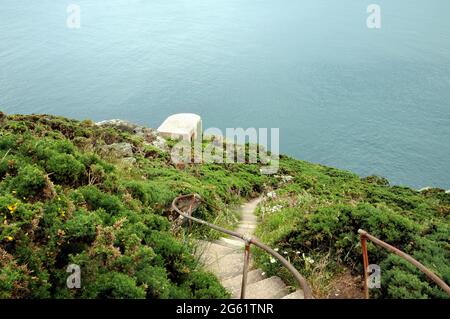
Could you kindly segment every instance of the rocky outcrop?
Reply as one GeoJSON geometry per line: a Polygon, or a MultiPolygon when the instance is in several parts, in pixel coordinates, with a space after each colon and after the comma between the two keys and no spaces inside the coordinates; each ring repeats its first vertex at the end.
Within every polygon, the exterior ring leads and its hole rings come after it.
{"type": "Polygon", "coordinates": [[[139,126],[130,122],[124,120],[116,119],[112,119],[110,120],[106,120],[99,122],[95,124],[102,127],[111,127],[119,130],[125,132],[134,133],[135,129],[139,128],[139,126]]]}
{"type": "Polygon", "coordinates": [[[125,132],[144,138],[145,141],[149,143],[153,142],[157,137],[157,132],[153,129],[135,124],[124,120],[116,119],[110,119],[112,120],[107,120],[95,123],[97,125],[103,127],[111,127],[123,132],[125,132]]]}
{"type": "MultiPolygon", "coordinates": [[[[104,120],[95,124],[101,127],[109,127],[114,128],[120,131],[132,134],[143,138],[145,145],[150,145],[160,150],[164,151],[168,151],[166,140],[160,136],[159,136],[157,131],[150,128],[132,123],[124,120],[116,119],[109,120],[104,120]]],[[[115,152],[122,157],[129,157],[133,156],[131,147],[131,154],[129,151],[131,146],[119,145],[122,144],[127,144],[125,143],[116,143],[107,146],[107,148],[111,149],[115,152]]]]}
{"type": "Polygon", "coordinates": [[[153,142],[149,143],[152,147],[153,146],[162,151],[167,152],[169,151],[169,149],[165,139],[163,137],[159,136],[157,136],[155,140],[153,142]]]}
{"type": "Polygon", "coordinates": [[[122,158],[127,157],[132,157],[133,155],[133,149],[132,144],[128,143],[112,143],[114,144],[106,145],[102,146],[100,149],[101,152],[106,155],[112,155],[116,157],[122,158]]]}

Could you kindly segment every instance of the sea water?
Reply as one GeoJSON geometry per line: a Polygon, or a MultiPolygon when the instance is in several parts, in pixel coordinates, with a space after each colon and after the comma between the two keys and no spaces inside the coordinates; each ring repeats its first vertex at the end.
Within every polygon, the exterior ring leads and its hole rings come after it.
{"type": "Polygon", "coordinates": [[[192,112],[201,114],[205,128],[280,128],[280,151],[294,157],[353,171],[361,175],[378,174],[386,177],[393,183],[419,188],[425,186],[450,187],[450,0],[116,0],[0,0],[0,109],[8,113],[50,113],[80,119],[100,120],[118,118],[156,127],[171,113],[192,112]],[[380,7],[381,28],[369,28],[367,7],[374,3],[380,7]],[[73,25],[73,8],[78,8],[79,27],[73,25]]]}

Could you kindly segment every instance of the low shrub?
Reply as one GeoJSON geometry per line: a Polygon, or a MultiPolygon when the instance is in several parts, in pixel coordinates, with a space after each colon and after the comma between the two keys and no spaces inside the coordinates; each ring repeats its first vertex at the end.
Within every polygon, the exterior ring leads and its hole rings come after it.
{"type": "Polygon", "coordinates": [[[79,161],[71,154],[59,153],[51,157],[46,163],[46,170],[51,174],[51,178],[57,182],[61,184],[73,184],[80,180],[85,174],[85,166],[79,161]]]}
{"type": "Polygon", "coordinates": [[[10,187],[13,193],[15,193],[22,198],[36,197],[43,192],[43,190],[46,185],[46,179],[44,171],[38,167],[34,165],[25,165],[19,169],[16,177],[11,180],[10,187]]]}
{"type": "Polygon", "coordinates": [[[87,186],[77,189],[82,195],[85,202],[90,210],[96,210],[101,208],[110,214],[116,214],[123,209],[123,205],[121,201],[117,196],[106,193],[100,190],[95,186],[87,186]]]}
{"type": "Polygon", "coordinates": [[[134,279],[124,274],[116,272],[111,272],[109,273],[102,274],[92,283],[88,283],[83,296],[87,298],[111,299],[142,299],[146,297],[146,293],[144,288],[137,285],[134,279]]]}
{"type": "Polygon", "coordinates": [[[146,297],[153,299],[167,299],[170,294],[170,289],[171,283],[169,279],[165,268],[156,266],[147,266],[140,270],[136,273],[137,283],[141,285],[145,285],[147,287],[147,293],[146,297]]]}

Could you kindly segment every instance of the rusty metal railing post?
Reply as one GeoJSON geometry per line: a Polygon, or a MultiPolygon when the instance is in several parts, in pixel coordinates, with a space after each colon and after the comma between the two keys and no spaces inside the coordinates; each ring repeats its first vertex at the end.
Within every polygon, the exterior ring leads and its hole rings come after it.
{"type": "Polygon", "coordinates": [[[361,243],[363,260],[364,274],[364,287],[365,299],[369,299],[368,279],[368,264],[369,266],[368,260],[367,243],[365,235],[366,234],[360,233],[360,239],[361,243]]]}
{"type": "Polygon", "coordinates": [[[245,240],[244,259],[243,274],[242,276],[241,293],[240,299],[245,299],[246,288],[247,284],[247,277],[249,264],[250,256],[250,242],[251,238],[245,240]]]}
{"type": "MultiPolygon", "coordinates": [[[[195,197],[193,197],[189,208],[189,212],[188,215],[191,216],[192,216],[192,209],[195,201],[195,197]]],[[[189,229],[189,233],[192,233],[192,221],[189,217],[188,221],[189,229]]]]}

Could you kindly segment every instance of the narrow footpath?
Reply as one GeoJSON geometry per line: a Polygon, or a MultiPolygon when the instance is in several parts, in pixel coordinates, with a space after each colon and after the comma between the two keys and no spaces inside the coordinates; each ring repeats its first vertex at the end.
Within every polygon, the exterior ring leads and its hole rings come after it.
{"type": "MultiPolygon", "coordinates": [[[[244,243],[241,239],[227,238],[223,237],[218,240],[210,242],[204,241],[200,242],[200,252],[201,260],[207,269],[215,274],[220,280],[223,286],[232,293],[232,298],[240,298],[244,260],[244,243]]],[[[253,260],[250,255],[250,263],[247,278],[246,299],[304,299],[303,291],[300,289],[290,294],[285,283],[277,276],[266,278],[262,270],[253,268],[253,260]]],[[[257,198],[241,206],[241,220],[235,231],[244,234],[253,235],[257,225],[257,218],[255,214],[256,209],[262,198],[257,198]]]]}

